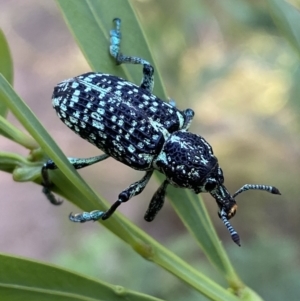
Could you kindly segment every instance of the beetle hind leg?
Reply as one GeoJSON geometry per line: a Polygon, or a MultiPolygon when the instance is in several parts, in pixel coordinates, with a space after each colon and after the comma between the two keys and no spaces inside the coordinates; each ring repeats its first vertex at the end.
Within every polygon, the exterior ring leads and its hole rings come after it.
{"type": "Polygon", "coordinates": [[[95,210],[91,212],[86,212],[74,214],[70,213],[69,219],[74,222],[78,222],[82,223],[88,221],[96,221],[100,219],[105,220],[109,218],[122,203],[126,202],[143,191],[150,179],[153,173],[153,170],[149,171],[147,171],[144,177],[140,180],[132,184],[127,188],[119,194],[118,200],[106,211],[95,210]]]}
{"type": "Polygon", "coordinates": [[[120,51],[121,37],[121,33],[120,29],[121,21],[119,18],[115,18],[114,21],[115,25],[115,29],[110,31],[110,48],[109,46],[110,53],[116,60],[117,64],[127,63],[132,64],[139,64],[143,65],[143,78],[140,87],[152,93],[154,85],[154,69],[152,65],[147,61],[139,57],[129,56],[123,55],[120,51]]]}
{"type": "MultiPolygon", "coordinates": [[[[47,171],[58,169],[57,165],[52,160],[48,160],[43,166],[41,170],[42,184],[43,188],[42,192],[50,202],[51,204],[56,205],[60,205],[62,202],[62,200],[56,198],[54,194],[51,190],[52,185],[53,185],[50,179],[49,172],[47,171]]],[[[75,169],[79,169],[97,163],[106,159],[110,156],[106,154],[101,155],[89,158],[68,158],[69,162],[72,164],[75,169]]]]}

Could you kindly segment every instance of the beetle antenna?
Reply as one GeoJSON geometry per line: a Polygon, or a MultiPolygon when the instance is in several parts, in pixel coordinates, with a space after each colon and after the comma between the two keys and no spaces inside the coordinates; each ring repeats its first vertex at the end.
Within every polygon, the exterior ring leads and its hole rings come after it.
{"type": "Polygon", "coordinates": [[[238,234],[231,225],[226,216],[226,214],[224,210],[222,209],[220,213],[220,217],[222,220],[224,224],[230,233],[232,240],[239,246],[241,246],[240,242],[240,238],[238,234]]]}
{"type": "Polygon", "coordinates": [[[275,187],[273,186],[262,185],[252,184],[246,184],[243,186],[235,192],[232,196],[234,198],[239,194],[245,191],[250,190],[260,190],[269,192],[269,193],[281,195],[280,191],[275,187]]]}

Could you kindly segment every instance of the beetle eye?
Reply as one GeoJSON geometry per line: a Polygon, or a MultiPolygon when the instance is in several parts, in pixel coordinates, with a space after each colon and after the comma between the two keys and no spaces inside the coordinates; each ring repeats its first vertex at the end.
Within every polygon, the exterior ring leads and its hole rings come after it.
{"type": "Polygon", "coordinates": [[[217,184],[216,182],[209,182],[205,184],[205,189],[206,191],[210,191],[216,188],[217,184]]]}

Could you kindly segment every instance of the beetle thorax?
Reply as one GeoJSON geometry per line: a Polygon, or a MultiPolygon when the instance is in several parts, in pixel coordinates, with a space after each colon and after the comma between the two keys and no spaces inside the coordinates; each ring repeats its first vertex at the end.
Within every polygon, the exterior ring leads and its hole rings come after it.
{"type": "Polygon", "coordinates": [[[214,155],[211,147],[205,139],[198,135],[193,134],[189,132],[181,130],[171,134],[165,142],[163,147],[160,153],[154,161],[153,167],[163,173],[174,186],[189,188],[198,193],[205,191],[202,187],[206,181],[205,180],[214,170],[218,168],[218,163],[217,159],[214,155]]]}

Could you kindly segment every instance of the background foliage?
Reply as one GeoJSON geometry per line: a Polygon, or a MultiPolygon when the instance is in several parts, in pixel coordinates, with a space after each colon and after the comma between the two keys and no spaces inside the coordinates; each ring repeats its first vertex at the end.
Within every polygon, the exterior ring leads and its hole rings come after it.
{"type": "MultiPolygon", "coordinates": [[[[262,193],[249,193],[239,197],[239,211],[232,223],[242,236],[242,249],[233,245],[228,234],[216,215],[216,205],[210,196],[204,196],[209,212],[232,261],[242,280],[266,300],[298,300],[299,259],[299,204],[297,200],[299,183],[299,84],[299,12],[282,1],[176,1],[167,0],[163,1],[131,1],[137,11],[167,91],[180,108],[192,107],[197,113],[190,131],[203,135],[213,146],[225,174],[226,185],[231,192],[247,182],[273,184],[282,191],[282,198],[262,193]]],[[[52,208],[41,196],[40,187],[32,184],[13,185],[10,175],[1,173],[1,201],[0,225],[5,231],[0,242],[0,251],[49,261],[94,276],[103,280],[166,299],[177,298],[200,299],[199,294],[164,271],[140,258],[118,240],[97,224],[75,225],[68,222],[67,213],[80,210],[66,203],[61,208],[52,208]]],[[[97,150],[73,135],[58,120],[50,106],[50,96],[54,85],[61,80],[90,70],[62,20],[57,7],[51,2],[29,1],[25,3],[1,0],[2,11],[0,24],[8,39],[15,65],[15,88],[26,101],[68,156],[87,156],[98,154],[97,150]]],[[[168,204],[153,223],[147,224],[141,219],[157,184],[154,180],[144,193],[119,209],[143,229],[195,267],[225,287],[226,283],[211,267],[168,204]]],[[[141,175],[115,162],[109,161],[80,172],[93,188],[110,201],[114,201],[119,191],[141,175]]],[[[15,151],[27,156],[27,152],[1,138],[3,150],[15,151]]],[[[122,31],[124,39],[129,36],[134,39],[130,33],[122,31]]],[[[140,55],[134,46],[131,54],[140,55]]]]}

